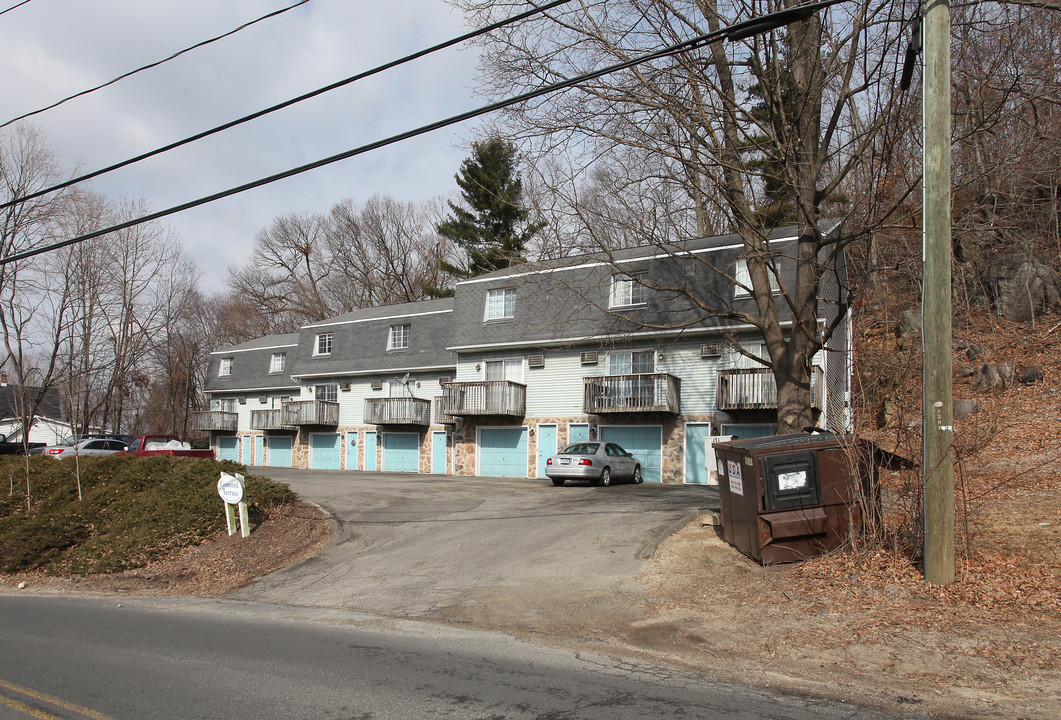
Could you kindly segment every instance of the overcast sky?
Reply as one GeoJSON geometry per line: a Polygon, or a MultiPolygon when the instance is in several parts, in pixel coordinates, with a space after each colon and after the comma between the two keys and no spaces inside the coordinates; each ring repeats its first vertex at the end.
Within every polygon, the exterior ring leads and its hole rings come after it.
{"type": "MultiPolygon", "coordinates": [[[[159,147],[467,32],[463,15],[441,0],[311,0],[307,4],[31,119],[64,166],[87,172],[159,147]]],[[[153,210],[161,210],[334,154],[483,105],[473,92],[476,52],[467,48],[447,50],[89,182],[91,187],[112,199],[143,198],[153,210]]],[[[297,0],[35,0],[0,16],[0,122],[44,106],[227,31],[297,0]]],[[[465,123],[166,218],[185,249],[204,269],[203,291],[222,291],[227,269],[251,253],[255,233],[279,214],[325,210],[346,197],[360,203],[377,193],[412,202],[456,194],[455,175],[475,128],[465,123]]],[[[6,0],[0,10],[17,4],[6,0]]]]}

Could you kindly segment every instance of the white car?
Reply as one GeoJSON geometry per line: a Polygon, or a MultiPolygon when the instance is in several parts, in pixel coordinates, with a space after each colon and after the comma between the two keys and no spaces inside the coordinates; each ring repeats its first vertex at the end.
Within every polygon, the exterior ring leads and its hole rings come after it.
{"type": "Polygon", "coordinates": [[[127,445],[126,441],[115,439],[84,439],[72,445],[61,444],[44,447],[42,451],[42,455],[56,459],[78,456],[85,457],[93,457],[111,455],[126,449],[127,445]]]}
{"type": "Polygon", "coordinates": [[[613,479],[628,479],[635,483],[642,483],[642,470],[640,461],[617,444],[593,441],[586,441],[568,445],[556,455],[548,459],[546,465],[546,474],[556,486],[562,486],[567,479],[588,480],[607,487],[613,479]]]}

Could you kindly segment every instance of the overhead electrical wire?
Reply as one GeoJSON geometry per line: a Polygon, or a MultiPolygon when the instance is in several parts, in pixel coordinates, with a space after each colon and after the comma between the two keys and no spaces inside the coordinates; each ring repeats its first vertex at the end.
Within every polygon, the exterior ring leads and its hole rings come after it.
{"type": "Polygon", "coordinates": [[[12,6],[0,11],[0,15],[6,14],[8,12],[29,3],[32,0],[22,0],[22,2],[19,2],[12,6]]]}
{"type": "Polygon", "coordinates": [[[48,194],[133,164],[215,134],[377,74],[438,51],[480,36],[566,3],[571,0],[554,0],[524,12],[368,70],[288,100],[131,158],[5,202],[0,203],[0,209],[9,207],[21,202],[48,194]]]}
{"type": "Polygon", "coordinates": [[[558,82],[426,125],[325,158],[178,205],[72,238],[0,258],[0,266],[28,258],[152,221],[288,178],[483,115],[518,104],[650,61],[691,51],[723,39],[738,40],[747,37],[750,27],[759,33],[809,15],[814,12],[846,0],[822,0],[816,2],[795,6],[703,34],[656,51],[558,82]]]}
{"type": "Polygon", "coordinates": [[[256,19],[245,23],[229,31],[181,50],[165,58],[122,74],[107,82],[71,95],[42,108],[18,116],[0,124],[0,130],[16,122],[53,109],[69,101],[100,90],[138,73],[159,66],[193,50],[200,48],[235,34],[255,24],[287,12],[309,2],[311,0],[301,0],[287,7],[271,12],[256,19]]]}
{"type": "Polygon", "coordinates": [[[107,87],[145,70],[150,70],[193,50],[197,50],[248,28],[254,24],[283,14],[301,5],[305,5],[311,0],[299,0],[295,4],[262,16],[256,20],[251,20],[228,32],[201,42],[196,42],[193,46],[178,51],[151,64],[123,73],[101,85],[74,93],[68,97],[36,110],[31,111],[0,124],[0,129],[34,116],[52,109],[77,98],[107,87]]]}

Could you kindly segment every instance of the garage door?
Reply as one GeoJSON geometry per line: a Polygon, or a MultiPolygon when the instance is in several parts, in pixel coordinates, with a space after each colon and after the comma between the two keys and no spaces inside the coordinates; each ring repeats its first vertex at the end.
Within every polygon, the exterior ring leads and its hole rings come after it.
{"type": "Polygon", "coordinates": [[[528,460],[527,449],[527,431],[522,428],[493,428],[479,430],[479,476],[527,477],[528,460]]]}
{"type": "Polygon", "coordinates": [[[274,467],[291,467],[292,463],[292,438],[288,436],[268,436],[266,440],[268,444],[268,465],[274,467]]]}
{"type": "Polygon", "coordinates": [[[334,434],[311,434],[310,439],[311,452],[310,467],[314,469],[341,469],[341,435],[334,434]]]}
{"type": "Polygon", "coordinates": [[[662,476],[662,430],[660,426],[615,426],[600,428],[600,440],[607,442],[615,442],[631,453],[642,462],[642,474],[645,482],[661,482],[662,476]]]}
{"type": "Polygon", "coordinates": [[[389,472],[407,472],[414,473],[419,472],[419,435],[415,433],[383,433],[382,437],[383,445],[383,470],[389,472]]]}
{"type": "Polygon", "coordinates": [[[230,460],[236,462],[240,462],[239,453],[239,438],[232,436],[220,436],[218,439],[218,456],[219,460],[230,460]]]}

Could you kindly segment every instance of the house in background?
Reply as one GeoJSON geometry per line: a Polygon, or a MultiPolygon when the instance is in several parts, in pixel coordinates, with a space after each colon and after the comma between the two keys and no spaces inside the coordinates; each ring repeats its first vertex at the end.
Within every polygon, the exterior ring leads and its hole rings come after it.
{"type": "MultiPolygon", "coordinates": [[[[647,482],[710,483],[711,443],[720,436],[752,437],[772,434],[776,426],[776,388],[770,371],[733,348],[736,342],[750,355],[764,355],[756,329],[714,317],[705,310],[753,309],[739,237],[724,236],[694,240],[667,248],[652,246],[515,266],[458,283],[453,298],[360,310],[301,328],[299,334],[264,338],[213,353],[209,373],[210,412],[200,415],[200,428],[210,430],[219,455],[247,463],[333,469],[544,478],[544,461],[568,442],[596,439],[618,443],[642,460],[647,482]],[[288,357],[281,370],[276,364],[281,349],[288,357]]],[[[844,268],[827,271],[818,326],[838,325],[827,345],[814,360],[812,395],[818,425],[832,430],[850,429],[849,315],[838,316],[836,299],[844,268]]],[[[794,283],[793,237],[780,230],[771,240],[784,286],[794,283]]]]}
{"type": "MultiPolygon", "coordinates": [[[[8,442],[22,442],[24,434],[23,429],[23,419],[25,408],[40,391],[40,387],[10,385],[5,374],[0,376],[0,434],[4,435],[8,442]]],[[[28,441],[50,444],[55,444],[74,434],[73,426],[65,419],[58,389],[52,388],[47,390],[37,410],[28,434],[28,441]]]]}

